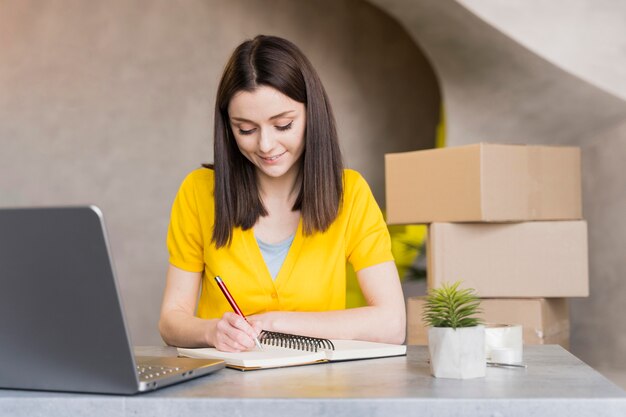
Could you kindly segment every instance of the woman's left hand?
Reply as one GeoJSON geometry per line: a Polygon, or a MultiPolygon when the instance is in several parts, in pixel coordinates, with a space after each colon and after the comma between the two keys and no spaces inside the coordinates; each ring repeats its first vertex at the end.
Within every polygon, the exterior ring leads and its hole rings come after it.
{"type": "Polygon", "coordinates": [[[273,324],[275,312],[269,312],[265,313],[262,313],[254,315],[250,315],[246,317],[248,321],[255,330],[260,331],[264,330],[269,331],[274,331],[275,328],[273,324]]]}

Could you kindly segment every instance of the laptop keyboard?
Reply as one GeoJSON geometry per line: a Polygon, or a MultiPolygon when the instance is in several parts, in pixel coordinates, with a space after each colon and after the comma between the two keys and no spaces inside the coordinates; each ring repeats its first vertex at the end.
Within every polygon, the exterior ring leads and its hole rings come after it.
{"type": "Polygon", "coordinates": [[[156,365],[144,366],[136,366],[138,377],[139,375],[140,380],[150,380],[155,378],[159,378],[183,370],[179,367],[163,366],[156,365]]]}

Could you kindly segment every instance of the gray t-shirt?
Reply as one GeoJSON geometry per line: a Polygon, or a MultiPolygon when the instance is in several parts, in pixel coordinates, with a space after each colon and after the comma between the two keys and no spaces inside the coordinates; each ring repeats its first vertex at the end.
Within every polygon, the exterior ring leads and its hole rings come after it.
{"type": "Polygon", "coordinates": [[[293,242],[295,234],[282,241],[274,244],[269,244],[262,241],[257,238],[256,239],[262,254],[264,260],[273,279],[276,279],[276,277],[285,260],[291,245],[293,242]]]}

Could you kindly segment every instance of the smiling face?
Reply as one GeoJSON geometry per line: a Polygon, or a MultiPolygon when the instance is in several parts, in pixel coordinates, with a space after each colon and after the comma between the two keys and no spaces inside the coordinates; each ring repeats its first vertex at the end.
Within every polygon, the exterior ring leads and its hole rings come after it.
{"type": "Polygon", "coordinates": [[[228,109],[230,120],[230,125],[240,152],[255,166],[261,181],[280,178],[295,181],[299,168],[299,161],[304,151],[305,144],[306,112],[305,105],[288,97],[272,87],[261,86],[252,91],[241,91],[234,95],[229,104],[228,109]]]}

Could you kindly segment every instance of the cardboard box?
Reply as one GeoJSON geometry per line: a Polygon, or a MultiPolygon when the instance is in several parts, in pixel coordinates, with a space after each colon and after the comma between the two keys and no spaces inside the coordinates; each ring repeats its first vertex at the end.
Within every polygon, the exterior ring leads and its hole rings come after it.
{"type": "Polygon", "coordinates": [[[479,221],[486,222],[544,220],[574,220],[582,218],[581,180],[581,157],[579,148],[517,145],[502,145],[481,143],[472,145],[392,154],[385,154],[386,212],[388,224],[479,221]]]}
{"type": "Polygon", "coordinates": [[[585,221],[549,221],[545,222],[505,223],[496,224],[488,223],[434,223],[430,225],[427,241],[427,288],[436,288],[445,282],[463,281],[462,287],[473,288],[481,298],[503,297],[507,298],[530,297],[585,297],[589,296],[587,236],[587,225],[585,221]]]}
{"type": "MultiPolygon", "coordinates": [[[[536,298],[534,299],[482,299],[481,306],[483,312],[480,316],[486,323],[507,324],[521,324],[523,328],[523,336],[524,344],[558,344],[569,349],[569,336],[570,332],[568,299],[562,298],[536,298]]],[[[407,344],[427,345],[427,329],[422,320],[423,307],[425,302],[423,297],[410,297],[407,304],[407,344]]]]}

